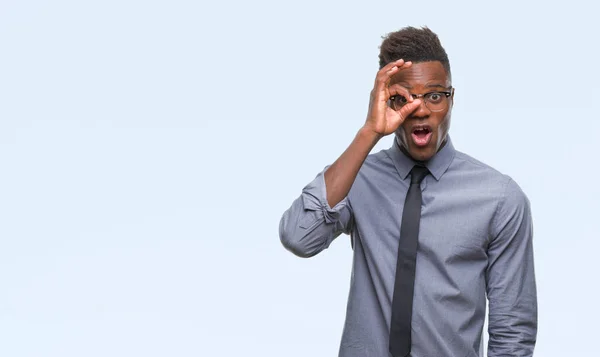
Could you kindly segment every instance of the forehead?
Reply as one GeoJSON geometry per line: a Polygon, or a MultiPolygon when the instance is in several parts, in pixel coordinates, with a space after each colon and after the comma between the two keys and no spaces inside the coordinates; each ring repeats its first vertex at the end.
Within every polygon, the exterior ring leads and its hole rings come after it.
{"type": "Polygon", "coordinates": [[[446,72],[446,71],[440,61],[431,61],[427,62],[413,63],[411,67],[400,71],[391,78],[390,84],[402,84],[408,88],[415,87],[421,87],[435,85],[446,87],[450,86],[450,81],[446,72]]]}

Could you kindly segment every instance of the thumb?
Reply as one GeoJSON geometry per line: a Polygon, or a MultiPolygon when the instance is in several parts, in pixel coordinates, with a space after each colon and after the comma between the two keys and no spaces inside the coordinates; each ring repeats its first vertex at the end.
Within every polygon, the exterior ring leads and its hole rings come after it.
{"type": "Polygon", "coordinates": [[[401,121],[403,121],[421,105],[421,99],[415,99],[415,100],[406,104],[400,109],[399,114],[401,118],[401,121]]]}

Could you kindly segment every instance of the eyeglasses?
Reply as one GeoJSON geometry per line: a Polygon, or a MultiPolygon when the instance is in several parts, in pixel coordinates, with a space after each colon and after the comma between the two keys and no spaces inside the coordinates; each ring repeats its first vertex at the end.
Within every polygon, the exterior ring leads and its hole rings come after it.
{"type": "MultiPolygon", "coordinates": [[[[410,94],[413,99],[422,98],[424,101],[426,106],[430,111],[435,112],[443,111],[447,107],[448,103],[448,98],[452,95],[452,91],[437,91],[433,92],[429,92],[424,94],[410,94]]],[[[408,100],[404,97],[400,95],[395,95],[390,97],[390,107],[397,111],[401,109],[404,105],[408,103],[408,100]]]]}

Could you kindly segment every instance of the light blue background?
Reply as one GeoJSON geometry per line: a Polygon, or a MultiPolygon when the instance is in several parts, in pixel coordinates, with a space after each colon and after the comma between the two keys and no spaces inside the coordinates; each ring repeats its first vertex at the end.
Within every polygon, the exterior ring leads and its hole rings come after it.
{"type": "MultiPolygon", "coordinates": [[[[450,57],[456,94],[451,133],[455,147],[514,177],[530,198],[534,215],[536,263],[540,312],[537,356],[595,356],[600,316],[598,305],[599,139],[598,8],[589,1],[549,2],[504,1],[499,4],[450,2],[235,1],[216,3],[189,1],[0,1],[0,356],[335,356],[339,345],[350,278],[351,248],[345,235],[317,257],[305,261],[285,251],[279,243],[278,224],[281,214],[312,178],[343,151],[364,121],[382,35],[408,25],[427,25],[438,33],[450,57]]],[[[390,136],[379,144],[375,152],[392,144],[390,136]]]]}

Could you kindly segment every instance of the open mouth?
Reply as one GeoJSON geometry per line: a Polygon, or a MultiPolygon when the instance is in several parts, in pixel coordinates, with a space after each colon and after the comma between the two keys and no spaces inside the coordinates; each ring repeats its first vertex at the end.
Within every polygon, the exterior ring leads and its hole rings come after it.
{"type": "Polygon", "coordinates": [[[415,125],[412,129],[411,137],[412,137],[414,143],[418,146],[426,146],[430,142],[432,135],[432,128],[428,125],[415,125]]]}

